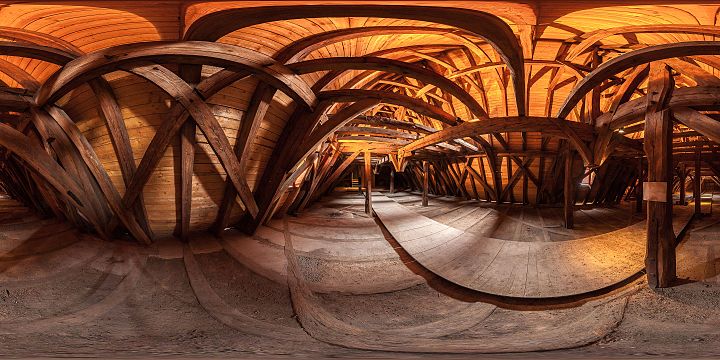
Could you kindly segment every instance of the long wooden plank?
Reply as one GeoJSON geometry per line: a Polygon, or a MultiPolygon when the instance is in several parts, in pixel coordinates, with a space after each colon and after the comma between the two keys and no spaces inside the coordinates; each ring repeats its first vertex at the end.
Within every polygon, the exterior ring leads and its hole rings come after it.
{"type": "MultiPolygon", "coordinates": [[[[247,163],[250,157],[250,146],[254,140],[260,127],[262,120],[265,116],[272,100],[276,93],[276,89],[264,83],[259,83],[255,91],[245,112],[236,136],[236,142],[234,150],[236,156],[240,162],[240,168],[247,169],[247,163]]],[[[237,193],[229,177],[226,181],[224,193],[222,200],[214,226],[214,231],[216,235],[223,231],[229,222],[237,193]]]]}
{"type": "Polygon", "coordinates": [[[711,140],[719,144],[720,144],[720,122],[708,116],[702,114],[697,111],[687,107],[674,107],[672,110],[672,114],[675,119],[690,128],[696,131],[711,140]]]}

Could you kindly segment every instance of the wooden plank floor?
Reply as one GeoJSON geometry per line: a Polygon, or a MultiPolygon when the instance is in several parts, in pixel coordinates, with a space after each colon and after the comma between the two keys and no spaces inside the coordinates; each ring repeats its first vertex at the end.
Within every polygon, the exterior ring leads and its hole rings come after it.
{"type": "Polygon", "coordinates": [[[452,197],[437,197],[431,200],[428,207],[420,206],[422,196],[418,193],[399,192],[394,194],[383,193],[388,197],[416,212],[446,225],[462,230],[504,240],[525,241],[562,241],[587,237],[602,234],[612,230],[623,228],[643,220],[645,215],[633,213],[632,207],[624,203],[615,207],[601,207],[590,209],[578,209],[575,214],[575,228],[569,231],[563,227],[563,212],[561,208],[547,207],[537,208],[525,206],[492,203],[477,201],[465,201],[452,197]]]}
{"type": "MultiPolygon", "coordinates": [[[[510,230],[501,228],[502,223],[494,222],[494,227],[489,225],[463,228],[467,223],[459,228],[447,225],[414,211],[391,198],[378,193],[374,196],[373,203],[375,212],[386,228],[406,251],[420,264],[437,275],[451,282],[470,289],[497,295],[528,298],[540,298],[576,295],[607,287],[625,280],[642,269],[645,255],[645,223],[640,222],[601,234],[561,241],[549,241],[541,234],[530,235],[516,229],[511,238],[523,237],[522,240],[501,239],[485,235],[510,230]]],[[[691,218],[690,207],[677,207],[674,225],[677,234],[691,218]]],[[[471,210],[463,205],[454,210],[459,217],[472,216],[481,219],[488,217],[476,213],[484,210],[471,210]]],[[[611,213],[596,213],[595,217],[606,223],[605,229],[613,229],[612,224],[623,219],[614,218],[611,213]]],[[[524,225],[532,221],[521,216],[519,223],[524,225]]],[[[457,223],[457,219],[449,222],[453,224],[457,223]]]]}
{"type": "MultiPolygon", "coordinates": [[[[295,250],[301,259],[300,263],[308,284],[313,291],[323,293],[333,292],[359,294],[370,294],[401,290],[423,283],[424,279],[407,268],[384,236],[380,228],[373,219],[364,214],[362,199],[358,202],[354,194],[346,197],[341,196],[325,199],[296,217],[287,217],[288,231],[295,245],[295,250]]],[[[267,225],[260,226],[254,235],[249,236],[237,231],[225,231],[221,240],[223,247],[239,262],[268,278],[280,283],[285,283],[287,264],[284,253],[285,240],[283,220],[272,219],[267,225]]]]}
{"type": "MultiPolygon", "coordinates": [[[[636,327],[638,317],[624,316],[626,302],[645,304],[654,292],[635,294],[631,288],[570,308],[521,312],[481,302],[466,303],[422,284],[401,290],[380,291],[385,286],[408,276],[404,284],[425,282],[410,272],[390,251],[378,223],[363,214],[362,203],[352,195],[328,197],[299,216],[271,221],[258,236],[250,237],[228,230],[219,241],[208,233],[195,233],[188,245],[169,238],[149,247],[119,241],[107,242],[79,233],[72,242],[63,240],[62,222],[34,219],[29,223],[17,217],[0,226],[0,233],[11,235],[0,243],[5,256],[0,258],[0,287],[6,291],[0,318],[0,338],[6,353],[24,355],[29,353],[101,356],[108,352],[138,356],[149,354],[175,355],[196,352],[199,347],[205,354],[242,356],[238,349],[271,348],[278,352],[334,357],[398,356],[397,351],[495,353],[573,348],[606,338],[622,321],[636,327]],[[265,274],[269,267],[277,271],[277,283],[253,273],[265,274]],[[390,353],[364,353],[350,348],[394,351],[390,353]],[[324,204],[342,202],[342,211],[324,204]],[[278,234],[295,245],[287,248],[278,234]],[[188,341],[186,334],[203,334],[188,341]],[[287,273],[288,264],[298,271],[287,273]]],[[[409,245],[428,251],[448,250],[458,261],[439,264],[445,274],[463,274],[463,263],[496,256],[485,272],[504,279],[507,291],[539,292],[542,288],[563,286],[556,273],[569,273],[578,263],[594,256],[592,246],[576,253],[560,244],[587,241],[583,239],[563,241],[518,241],[494,239],[452,227],[413,212],[411,207],[394,203],[406,212],[397,212],[398,228],[416,237],[409,245]],[[491,239],[496,248],[475,246],[476,239],[491,239]],[[400,223],[420,218],[426,226],[413,228],[400,223]],[[522,266],[522,260],[529,254],[536,256],[522,266]],[[518,264],[502,265],[499,257],[518,264]],[[531,254],[534,245],[545,250],[531,254]],[[526,268],[532,260],[536,269],[526,268]]],[[[720,219],[717,215],[694,222],[678,253],[679,275],[708,284],[718,284],[720,219]]],[[[448,207],[465,220],[483,216],[485,208],[448,201],[448,207]]],[[[511,208],[506,214],[521,217],[520,228],[539,221],[511,208]]],[[[395,202],[377,193],[375,209],[395,202]]],[[[607,235],[619,231],[606,224],[607,235]]],[[[696,332],[707,337],[709,326],[696,332]]],[[[662,296],[663,303],[673,298],[662,296]]]]}

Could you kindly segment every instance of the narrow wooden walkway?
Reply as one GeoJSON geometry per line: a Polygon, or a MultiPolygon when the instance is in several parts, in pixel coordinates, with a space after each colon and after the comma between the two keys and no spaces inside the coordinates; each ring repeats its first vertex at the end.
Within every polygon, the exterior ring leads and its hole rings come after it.
{"type": "MultiPolygon", "coordinates": [[[[585,294],[617,284],[633,276],[643,269],[645,250],[645,223],[641,222],[615,231],[580,239],[555,242],[537,242],[502,240],[453,228],[417,213],[381,194],[373,198],[374,211],[384,225],[405,251],[421,265],[441,278],[467,289],[500,296],[526,298],[552,298],[585,294]]],[[[679,207],[676,212],[674,226],[676,233],[680,232],[690,220],[692,214],[689,208],[679,207]]]]}

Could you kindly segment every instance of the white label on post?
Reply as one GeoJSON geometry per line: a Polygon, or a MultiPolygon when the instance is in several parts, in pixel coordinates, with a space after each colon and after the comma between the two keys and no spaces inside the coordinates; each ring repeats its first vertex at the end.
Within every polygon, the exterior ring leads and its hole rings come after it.
{"type": "Polygon", "coordinates": [[[643,200],[649,201],[660,202],[668,202],[667,195],[667,190],[668,182],[643,182],[643,200]]]}

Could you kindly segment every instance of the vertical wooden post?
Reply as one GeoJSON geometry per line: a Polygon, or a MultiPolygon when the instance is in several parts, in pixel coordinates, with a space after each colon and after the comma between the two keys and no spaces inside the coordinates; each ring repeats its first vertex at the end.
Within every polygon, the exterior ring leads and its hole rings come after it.
{"type": "Polygon", "coordinates": [[[635,189],[636,194],[635,205],[635,209],[636,213],[643,213],[643,185],[644,181],[643,170],[643,158],[641,155],[638,159],[637,169],[638,173],[638,183],[635,189]]]}
{"type": "MultiPolygon", "coordinates": [[[[182,241],[188,241],[189,237],[192,202],[192,180],[195,155],[196,133],[196,124],[192,118],[189,118],[183,125],[180,132],[181,152],[181,213],[180,236],[182,241]]],[[[180,77],[193,87],[199,83],[201,79],[201,65],[185,65],[178,68],[180,77]]],[[[218,231],[224,230],[224,227],[218,231]]]]}
{"type": "Polygon", "coordinates": [[[350,170],[350,188],[352,188],[355,182],[355,172],[353,167],[351,167],[350,170]]]}
{"type": "Polygon", "coordinates": [[[182,128],[181,136],[181,202],[180,237],[182,241],[188,241],[189,235],[191,210],[192,204],[192,178],[195,153],[194,146],[195,146],[196,124],[192,121],[186,121],[182,128]]]}
{"type": "MultiPolygon", "coordinates": [[[[528,177],[527,172],[523,172],[522,195],[522,204],[525,205],[529,204],[528,193],[529,181],[528,177]]],[[[522,149],[524,153],[527,149],[527,136],[526,132],[521,132],[522,142],[522,149]]],[[[522,157],[522,161],[525,162],[527,159],[527,157],[522,157]]]]}
{"type": "Polygon", "coordinates": [[[671,113],[666,104],[674,85],[670,70],[663,64],[659,62],[652,62],[650,69],[650,77],[648,89],[648,99],[645,117],[645,128],[644,147],[648,160],[648,181],[644,197],[648,200],[647,207],[647,244],[646,267],[649,287],[668,287],[676,277],[675,250],[675,240],[672,224],[672,130],[671,113]]]}
{"type": "Polygon", "coordinates": [[[428,206],[428,201],[429,171],[429,164],[427,161],[423,161],[423,179],[422,200],[422,204],[423,208],[428,206]]]}
{"type": "Polygon", "coordinates": [[[364,163],[365,171],[364,173],[366,190],[365,197],[365,213],[372,216],[372,181],[373,177],[372,172],[371,157],[371,153],[368,151],[364,151],[364,163]]]}
{"type": "Polygon", "coordinates": [[[573,215],[575,202],[575,188],[573,178],[573,172],[572,170],[574,153],[569,147],[565,158],[564,181],[564,212],[565,228],[570,229],[574,228],[574,219],[573,215]]]}
{"type": "Polygon", "coordinates": [[[389,191],[391,194],[395,192],[395,172],[394,168],[392,168],[390,174],[389,191]]]}
{"type": "Polygon", "coordinates": [[[701,208],[701,155],[700,151],[697,151],[695,161],[694,187],[693,193],[694,201],[694,212],[696,215],[700,215],[702,211],[701,208]]]}
{"type": "Polygon", "coordinates": [[[679,204],[685,206],[683,205],[687,205],[686,201],[686,190],[685,186],[686,180],[686,167],[685,163],[681,163],[683,164],[680,164],[679,185],[680,185],[679,190],[679,204]]]}

